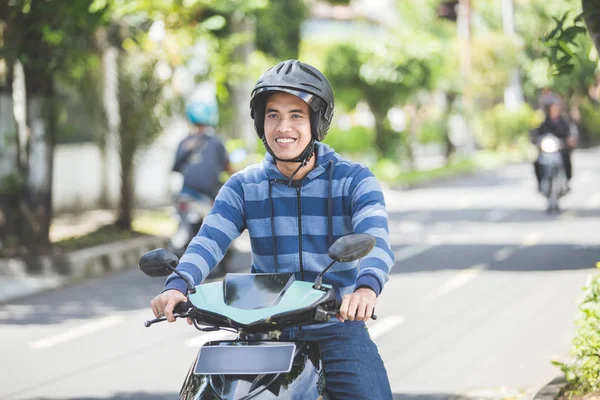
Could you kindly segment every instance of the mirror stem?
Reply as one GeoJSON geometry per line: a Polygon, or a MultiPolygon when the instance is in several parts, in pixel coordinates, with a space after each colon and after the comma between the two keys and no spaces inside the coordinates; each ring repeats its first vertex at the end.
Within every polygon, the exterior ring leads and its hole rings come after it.
{"type": "Polygon", "coordinates": [[[322,288],[322,278],[323,276],[332,265],[338,261],[339,260],[333,260],[322,272],[318,274],[313,285],[313,288],[319,290],[322,288]]]}
{"type": "Polygon", "coordinates": [[[178,271],[175,267],[170,264],[167,266],[176,274],[186,282],[188,289],[188,293],[191,294],[197,293],[195,287],[188,277],[185,276],[178,271]]]}

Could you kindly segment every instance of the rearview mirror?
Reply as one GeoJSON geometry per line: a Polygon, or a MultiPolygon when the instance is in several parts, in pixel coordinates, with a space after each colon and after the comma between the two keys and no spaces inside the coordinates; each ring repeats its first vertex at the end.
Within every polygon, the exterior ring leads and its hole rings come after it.
{"type": "Polygon", "coordinates": [[[357,260],[365,256],[372,250],[376,243],[376,241],[374,237],[368,234],[362,233],[354,233],[342,237],[336,240],[331,246],[328,251],[328,255],[334,260],[341,262],[349,262],[357,260]]]}
{"type": "Polygon", "coordinates": [[[140,269],[147,275],[151,277],[160,277],[169,275],[177,265],[179,261],[178,257],[174,254],[162,248],[158,248],[145,254],[140,258],[139,265],[140,269]]]}

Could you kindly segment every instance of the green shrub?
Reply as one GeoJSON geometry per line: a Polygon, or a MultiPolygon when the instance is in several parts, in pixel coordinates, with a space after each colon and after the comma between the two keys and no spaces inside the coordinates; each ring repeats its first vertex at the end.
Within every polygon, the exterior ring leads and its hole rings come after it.
{"type": "Polygon", "coordinates": [[[420,143],[426,144],[435,143],[441,143],[444,141],[444,137],[446,129],[446,120],[440,119],[427,119],[421,125],[418,139],[420,143]]]}
{"type": "Polygon", "coordinates": [[[600,276],[597,275],[589,278],[583,289],[582,297],[579,303],[579,310],[576,319],[577,330],[573,339],[571,354],[575,360],[571,363],[564,363],[557,361],[552,361],[555,365],[561,368],[568,383],[564,391],[569,395],[581,395],[600,390],[600,276]]]}
{"type": "Polygon", "coordinates": [[[482,113],[476,124],[477,128],[475,132],[480,143],[486,148],[495,150],[501,147],[505,147],[515,143],[518,138],[523,136],[527,136],[530,131],[540,125],[543,119],[542,114],[534,110],[527,104],[523,105],[519,110],[513,111],[507,110],[503,104],[499,104],[482,113]]]}
{"type": "Polygon", "coordinates": [[[358,125],[356,125],[346,130],[332,126],[324,142],[340,153],[362,153],[372,151],[374,151],[374,133],[372,129],[358,125]]]}

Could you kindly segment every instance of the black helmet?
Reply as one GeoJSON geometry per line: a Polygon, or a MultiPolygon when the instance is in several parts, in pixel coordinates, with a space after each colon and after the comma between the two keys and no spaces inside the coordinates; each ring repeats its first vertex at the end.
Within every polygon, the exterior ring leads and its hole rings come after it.
{"type": "Polygon", "coordinates": [[[319,70],[312,66],[297,60],[288,60],[280,63],[266,71],[258,80],[251,94],[250,108],[256,131],[259,137],[263,140],[264,132],[264,116],[266,100],[272,92],[279,91],[290,93],[304,100],[309,106],[311,110],[311,132],[314,140],[321,141],[325,138],[332,121],[334,109],[334,98],[333,91],[327,79],[319,70]]]}

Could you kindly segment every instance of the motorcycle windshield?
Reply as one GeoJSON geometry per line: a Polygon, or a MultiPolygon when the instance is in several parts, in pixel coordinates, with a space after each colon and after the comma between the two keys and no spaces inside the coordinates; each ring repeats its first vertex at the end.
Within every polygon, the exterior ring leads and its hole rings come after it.
{"type": "Polygon", "coordinates": [[[281,299],[288,287],[292,284],[295,279],[293,273],[281,273],[279,274],[227,274],[223,282],[223,291],[225,304],[241,309],[250,310],[275,306],[281,299]]]}
{"type": "Polygon", "coordinates": [[[226,317],[240,324],[249,325],[263,321],[274,315],[310,308],[327,295],[325,291],[313,289],[313,283],[294,280],[293,274],[228,274],[223,282],[203,284],[196,287],[196,293],[189,295],[189,300],[197,309],[226,317]]]}

